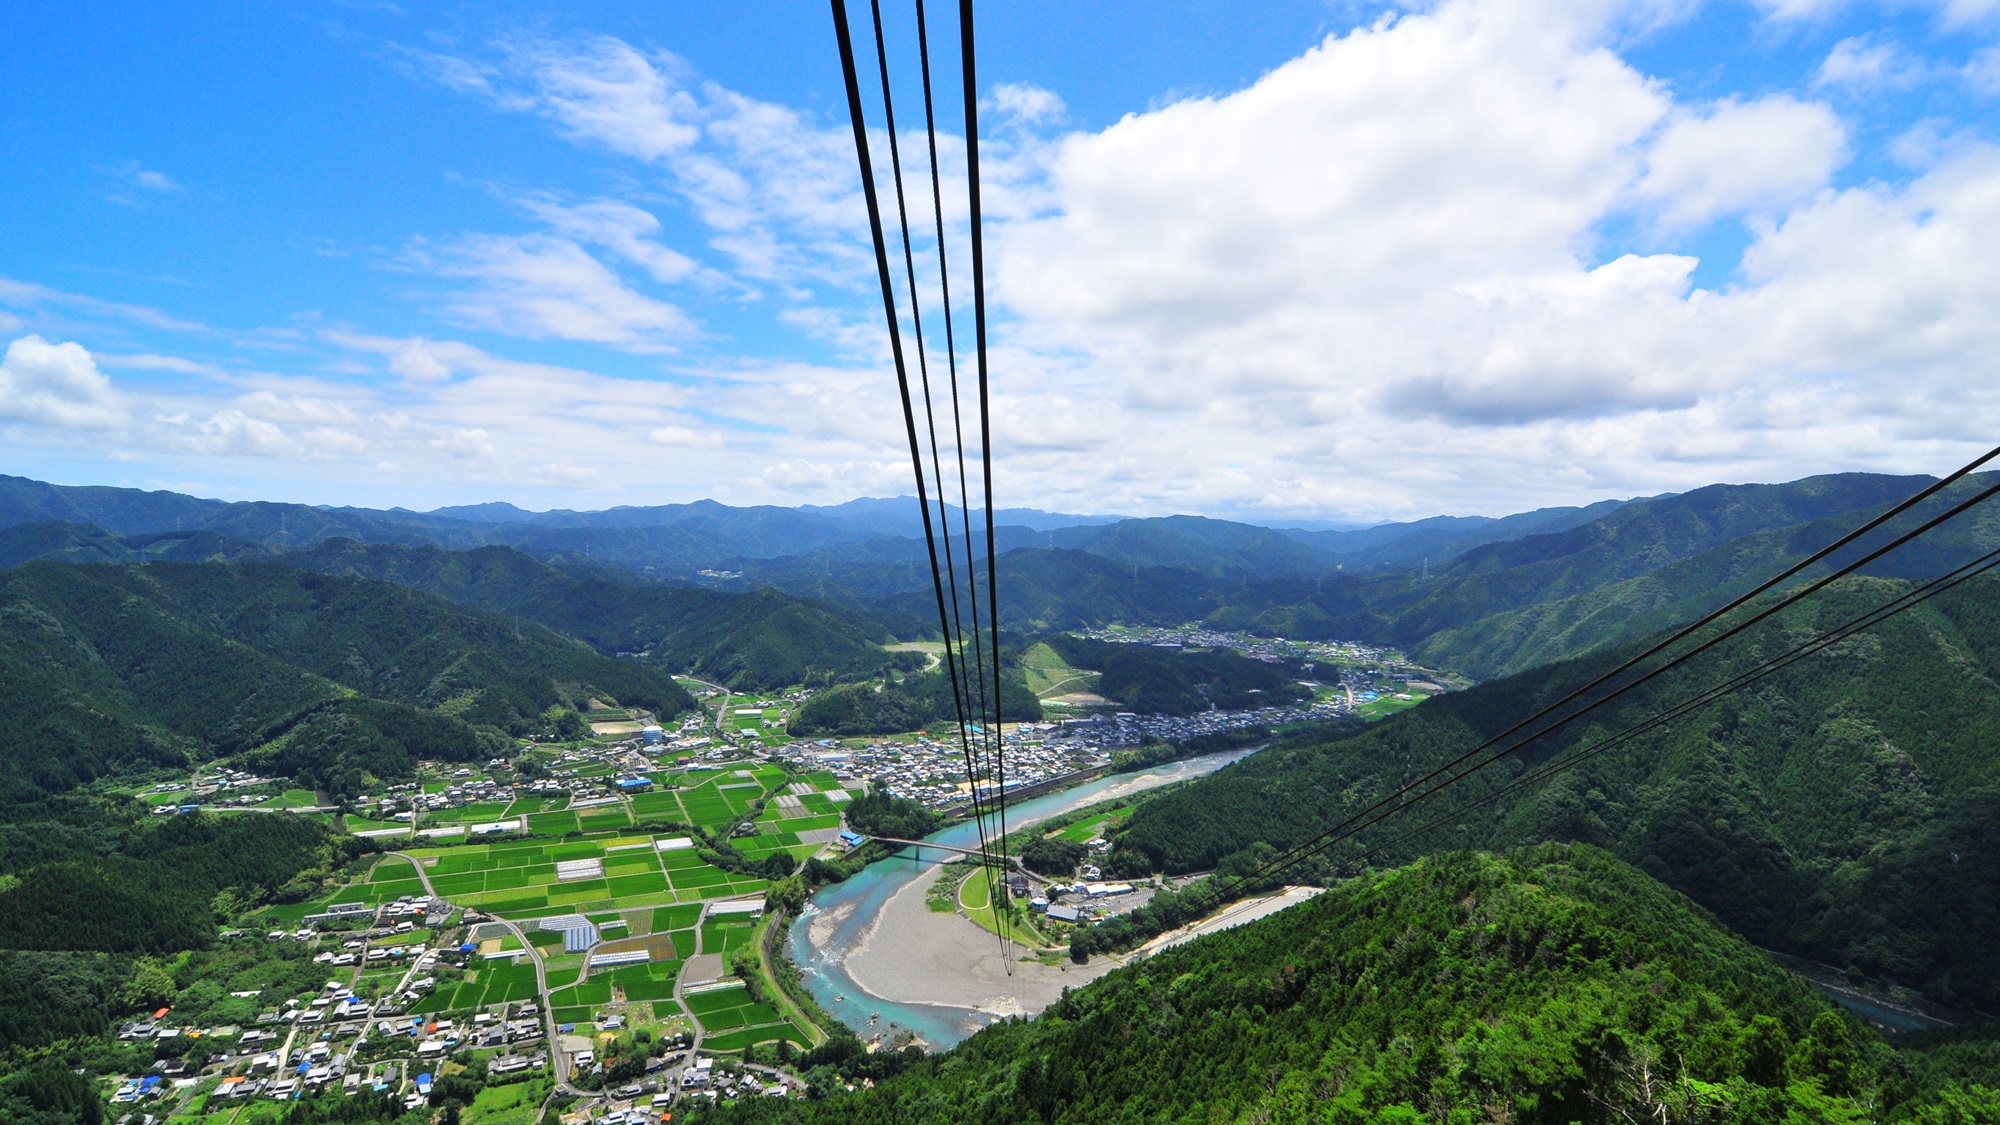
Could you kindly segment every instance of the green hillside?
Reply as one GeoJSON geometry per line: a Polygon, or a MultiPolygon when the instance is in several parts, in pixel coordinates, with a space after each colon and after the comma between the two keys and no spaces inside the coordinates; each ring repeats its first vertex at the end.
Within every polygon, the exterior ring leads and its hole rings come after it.
{"type": "MultiPolygon", "coordinates": [[[[1817,1122],[1993,1120],[1996,1053],[1896,1051],[1690,902],[1609,855],[1586,847],[1548,846],[1493,856],[1457,853],[1349,883],[1273,917],[1159,954],[1069,994],[1036,1019],[996,1024],[945,1055],[918,1059],[871,1089],[805,1102],[759,1098],[689,1116],[697,1122],[891,1123],[1312,1122],[1817,1122]],[[1973,1107],[1971,1116],[1948,1116],[1950,1104],[1973,1107]]],[[[882,1059],[831,1059],[808,1074],[824,1089],[888,1067],[882,1059]]]]}
{"type": "Polygon", "coordinates": [[[60,562],[97,563],[128,563],[158,561],[223,562],[270,557],[270,552],[261,546],[206,530],[135,535],[122,535],[87,524],[50,521],[0,527],[0,570],[39,559],[60,562]]]}
{"type": "MultiPolygon", "coordinates": [[[[1695,899],[1754,942],[1924,988],[1935,996],[1991,1007],[2000,996],[2000,857],[1992,828],[2000,819],[2000,580],[1984,578],[1942,596],[1704,710],[1686,716],[1550,782],[1458,816],[1427,838],[1397,845],[1376,862],[1394,862],[1439,846],[1499,846],[1553,839],[1591,842],[1617,853],[1695,899]]],[[[1108,867],[1125,872],[1238,866],[1310,836],[1393,788],[1506,728],[1615,661],[1608,655],[1527,673],[1439,698],[1349,738],[1284,743],[1208,779],[1141,805],[1117,835],[1108,867]]],[[[1511,760],[1469,779],[1424,814],[1426,819],[1490,792],[1529,766],[1618,730],[1893,596],[1901,582],[1853,578],[1693,664],[1618,701],[1511,760]]],[[[1305,876],[1338,872],[1357,846],[1392,844],[1395,823],[1368,832],[1303,871],[1305,876]]]]}
{"type": "Polygon", "coordinates": [[[1208,710],[1211,706],[1227,710],[1275,706],[1310,698],[1311,691],[1299,685],[1285,667],[1250,659],[1228,650],[1164,650],[1148,646],[1097,641],[1068,635],[1055,635],[1045,641],[1068,665],[1096,670],[1099,674],[1094,690],[1136,712],[1186,715],[1208,710]]]}

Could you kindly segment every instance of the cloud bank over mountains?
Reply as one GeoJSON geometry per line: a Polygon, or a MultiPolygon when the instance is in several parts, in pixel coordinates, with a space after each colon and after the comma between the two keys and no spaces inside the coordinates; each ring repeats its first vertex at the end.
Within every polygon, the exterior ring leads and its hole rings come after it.
{"type": "MultiPolygon", "coordinates": [[[[1236,92],[1170,100],[1097,130],[1067,128],[1060,92],[1007,84],[992,90],[984,119],[1000,492],[1005,501],[1076,510],[1395,516],[1499,510],[1844,468],[1941,470],[2000,430],[2000,151],[1964,122],[1894,121],[1897,175],[1852,174],[1858,151],[1884,128],[1828,92],[1899,83],[1979,83],[1977,60],[1950,66],[1862,36],[1838,42],[1806,87],[1686,97],[1627,60],[1647,10],[1450,0],[1344,30],[1236,92]]],[[[539,489],[583,490],[563,507],[697,497],[790,503],[910,490],[846,122],[723,89],[680,58],[610,38],[499,39],[474,47],[384,52],[413,81],[501,116],[532,118],[626,177],[620,196],[549,184],[492,186],[521,218],[516,230],[413,231],[383,262],[384,285],[417,284],[438,329],[419,338],[306,317],[276,330],[208,328],[189,311],[124,307],[27,279],[0,283],[0,429],[49,450],[109,447],[171,479],[352,476],[357,503],[413,488],[413,506],[476,495],[533,500],[539,489]],[[552,363],[509,356],[510,340],[600,348],[605,362],[552,363]],[[806,334],[815,354],[773,355],[751,339],[756,322],[806,334]],[[694,216],[704,237],[677,239],[656,217],[671,206],[694,216]],[[145,332],[146,353],[94,341],[113,341],[145,332]],[[286,469],[233,468],[249,456],[286,469]]],[[[920,131],[902,138],[914,224],[931,224],[920,131]]],[[[947,245],[963,263],[962,184],[945,183],[947,245]]],[[[962,141],[944,137],[942,161],[962,162],[962,141]]],[[[1772,21],[1812,18],[1780,5],[1772,21]]]]}

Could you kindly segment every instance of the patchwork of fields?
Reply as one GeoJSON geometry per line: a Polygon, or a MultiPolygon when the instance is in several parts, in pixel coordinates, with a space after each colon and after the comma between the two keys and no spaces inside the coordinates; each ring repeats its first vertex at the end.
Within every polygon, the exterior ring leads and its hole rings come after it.
{"type": "Polygon", "coordinates": [[[410,1010],[420,1015],[461,1013],[512,1002],[544,999],[559,1024],[589,1025],[615,1012],[635,1027],[692,1018],[719,1051],[783,1038],[805,1046],[811,1038],[768,1004],[753,1002],[742,984],[707,984],[731,955],[757,939],[758,923],[747,914],[708,915],[708,903],[762,895],[769,883],[705,862],[685,831],[640,832],[633,825],[675,822],[719,832],[755,813],[756,835],[735,836],[731,843],[754,860],[783,850],[803,859],[837,834],[848,793],[831,774],[792,775],[775,765],[652,774],[653,789],[578,807],[559,797],[476,803],[423,818],[426,827],[523,819],[537,838],[430,845],[383,858],[347,885],[311,901],[269,908],[262,916],[273,925],[290,925],[337,902],[378,903],[425,894],[419,864],[436,894],[456,905],[520,923],[532,956],[512,933],[479,930],[483,943],[463,971],[445,967],[434,989],[410,1010]],[[563,934],[538,928],[541,918],[583,914],[597,927],[598,943],[586,953],[565,952],[563,934]],[[699,955],[703,967],[685,1011],[674,995],[684,966],[699,955]],[[537,984],[536,959],[546,972],[546,998],[537,984]]]}
{"type": "Polygon", "coordinates": [[[671,836],[632,835],[556,842],[532,841],[491,845],[414,849],[407,854],[425,864],[437,893],[457,904],[512,918],[666,905],[760,893],[769,885],[765,880],[733,874],[706,863],[690,849],[661,851],[657,845],[671,836]],[[589,878],[564,878],[559,865],[580,860],[594,860],[589,878]]]}

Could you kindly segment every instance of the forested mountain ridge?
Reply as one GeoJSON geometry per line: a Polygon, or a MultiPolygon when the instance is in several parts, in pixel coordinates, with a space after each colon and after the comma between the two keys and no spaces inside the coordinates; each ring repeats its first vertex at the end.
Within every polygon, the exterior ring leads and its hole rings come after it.
{"type": "MultiPolygon", "coordinates": [[[[1415,649],[1426,662],[1483,678],[1558,659],[1696,615],[1715,588],[1707,576],[1745,585],[1916,489],[1923,479],[1852,473],[1775,484],[1717,485],[1682,494],[1542,510],[1497,519],[1436,518],[1407,525],[1325,532],[1286,531],[1190,515],[1100,522],[1085,518],[1024,514],[1046,530],[998,526],[1003,627],[1016,631],[1057,631],[1117,623],[1174,625],[1198,622],[1287,638],[1348,639],[1415,649]]],[[[502,504],[424,513],[221,502],[163,493],[64,487],[0,477],[0,526],[42,519],[92,522],[145,543],[47,530],[0,537],[0,560],[41,553],[76,560],[243,557],[256,547],[273,553],[349,554],[325,565],[404,582],[476,607],[523,614],[610,650],[652,648],[705,676],[757,688],[864,677],[880,670],[880,655],[869,650],[883,631],[903,637],[935,634],[929,567],[922,540],[887,509],[873,501],[836,509],[733,508],[707,501],[599,513],[526,513],[502,504]],[[432,567],[384,553],[504,547],[565,564],[728,592],[781,591],[815,604],[732,606],[689,596],[566,590],[552,605],[535,596],[551,588],[546,576],[531,578],[532,592],[482,589],[443,571],[508,569],[488,562],[432,567]],[[712,653],[671,648],[675,623],[709,643],[743,648],[712,653]]]]}
{"type": "Polygon", "coordinates": [[[599,564],[553,565],[509,546],[453,550],[426,544],[370,544],[337,535],[297,552],[282,552],[210,531],[123,535],[85,524],[46,522],[0,529],[0,570],[36,559],[82,563],[130,563],[156,561],[268,561],[322,573],[384,580],[476,609],[514,615],[584,640],[606,654],[650,652],[655,663],[742,688],[759,689],[850,680],[878,672],[892,662],[879,643],[894,639],[881,623],[868,617],[769,589],[741,593],[663,583],[599,564]]]}
{"type": "Polygon", "coordinates": [[[370,545],[335,538],[283,559],[286,564],[324,573],[361,576],[391,582],[478,609],[521,616],[587,642],[606,653],[650,651],[652,663],[743,688],[764,689],[856,679],[880,672],[893,662],[880,644],[895,639],[879,623],[811,600],[770,590],[730,593],[694,587],[581,576],[505,546],[450,552],[439,548],[370,545]]]}
{"type": "MultiPolygon", "coordinates": [[[[1330,877],[1359,846],[1392,845],[1376,862],[1392,862],[1443,845],[1494,847],[1545,840],[1575,840],[1603,846],[1686,893],[1757,943],[1901,981],[1938,997],[1984,1007],[2000,1006],[2000,881],[2000,578],[1988,576],[1961,587],[1534,788],[1464,812],[1426,838],[1396,844],[1396,833],[1482,797],[1537,764],[1617,731],[1893,597],[1906,586],[1897,580],[1851,578],[1688,665],[1633,692],[1465,782],[1420,811],[1371,830],[1290,878],[1330,877]]],[[[1532,713],[1618,661],[1615,651],[1445,695],[1349,738],[1288,742],[1140,807],[1116,836],[1108,867],[1125,872],[1241,867],[1310,836],[1532,713]]]]}
{"type": "Polygon", "coordinates": [[[589,685],[627,705],[669,716],[692,708],[692,699],[666,673],[631,662],[607,659],[576,640],[531,623],[517,623],[501,615],[466,609],[386,581],[312,573],[276,563],[218,564],[160,563],[93,570],[91,578],[148,600],[215,633],[379,699],[448,712],[476,724],[523,731],[564,694],[555,684],[589,685]]]}
{"type": "MultiPolygon", "coordinates": [[[[1675,892],[1590,847],[1544,846],[1497,855],[1449,854],[1346,883],[1302,905],[1127,966],[1067,995],[1036,1019],[1004,1021],[865,1090],[815,1101],[755,1099],[690,1115],[695,1122],[1050,1123],[1230,1121],[1363,1123],[1436,1121],[1581,1122],[1980,1121],[1951,1116],[1950,1105],[1992,1105],[1991,1058],[1895,1050],[1675,892]]],[[[834,1060],[810,1074],[830,1087],[836,1073],[886,1069],[879,1060],[834,1060]]]]}
{"type": "MultiPolygon", "coordinates": [[[[1599,519],[1558,532],[1531,535],[1469,550],[1446,565],[1425,571],[1343,575],[1308,581],[1294,579],[1244,587],[1208,617],[1215,624],[1286,636],[1340,637],[1401,646],[1425,645],[1428,659],[1457,666],[1458,650],[1445,641],[1492,618],[1541,608],[1722,551],[1739,565],[1745,584],[1813,551],[1878,511],[1918,491],[1928,480],[1865,474],[1842,474],[1773,485],[1716,485],[1672,496],[1628,503],[1599,519]],[[1732,554],[1730,544],[1759,535],[1765,550],[1732,554]]],[[[1651,600],[1666,618],[1693,619],[1704,607],[1700,589],[1651,600]]],[[[1559,637],[1544,645],[1543,660],[1579,654],[1559,637]]],[[[1977,481],[1956,485],[1955,497],[1970,493],[1977,481]]],[[[1697,563],[1693,570],[1722,569],[1697,563]]],[[[1943,507],[1940,497],[1926,511],[1943,507]]]]}
{"type": "Polygon", "coordinates": [[[593,692],[670,716],[693,705],[685,691],[659,670],[598,655],[577,641],[382,582],[320,575],[275,564],[70,565],[36,562],[0,574],[0,718],[15,736],[0,746],[0,799],[17,800],[64,790],[124,767],[188,765],[212,756],[242,756],[263,768],[304,775],[333,790],[347,787],[358,769],[385,776],[404,773],[419,756],[467,761],[511,746],[499,733],[538,730],[549,707],[580,707],[593,692]]]}

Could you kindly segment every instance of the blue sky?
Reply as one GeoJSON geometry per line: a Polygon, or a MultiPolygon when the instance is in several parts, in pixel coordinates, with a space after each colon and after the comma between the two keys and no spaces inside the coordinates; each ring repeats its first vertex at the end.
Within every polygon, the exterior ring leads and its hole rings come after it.
{"type": "MultiPolygon", "coordinates": [[[[1488,511],[1841,469],[1942,470],[1993,439],[2000,174],[1994,152],[2000,24],[1995,4],[1505,4],[1463,0],[1409,9],[1320,3],[988,4],[980,16],[1001,499],[1060,509],[1360,518],[1488,511]]],[[[797,504],[909,491],[828,14],[823,4],[458,5],[446,10],[357,3],[33,9],[0,40],[0,291],[0,471],[70,482],[182,488],[209,495],[420,507],[488,499],[567,508],[696,499],[797,504]]],[[[891,48],[907,61],[906,10],[893,6],[891,48]]]]}

